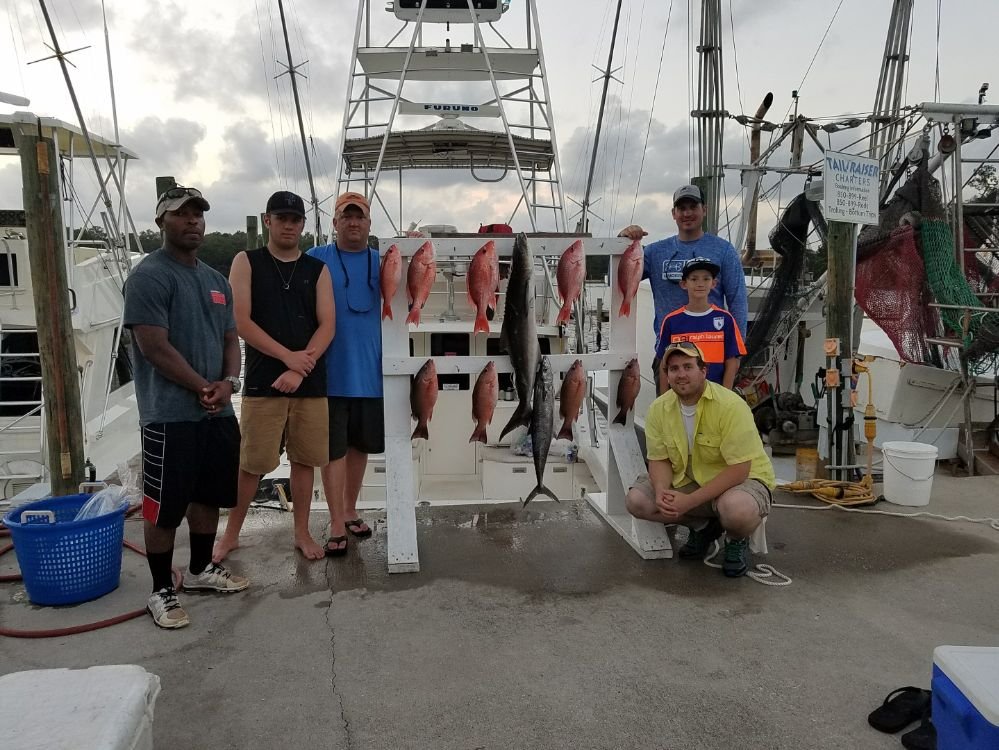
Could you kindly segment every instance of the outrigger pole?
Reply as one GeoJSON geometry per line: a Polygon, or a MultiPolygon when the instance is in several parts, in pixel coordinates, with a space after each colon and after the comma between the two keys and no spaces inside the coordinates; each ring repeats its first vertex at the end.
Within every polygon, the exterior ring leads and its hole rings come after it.
{"type": "Polygon", "coordinates": [[[283,0],[278,0],[278,5],[287,56],[287,70],[281,73],[277,77],[287,72],[290,77],[295,107],[300,131],[306,170],[315,222],[314,245],[320,245],[321,221],[319,209],[319,203],[316,192],[308,150],[308,143],[305,131],[297,85],[296,76],[304,74],[298,72],[297,68],[307,63],[307,60],[297,65],[293,64],[291,51],[283,4],[283,0]]]}
{"type": "Polygon", "coordinates": [[[603,85],[588,174],[581,209],[581,215],[577,225],[577,233],[584,233],[588,231],[588,211],[590,203],[590,195],[598,152],[598,148],[609,83],[611,79],[622,81],[614,77],[612,66],[617,33],[623,0],[618,0],[609,51],[607,66],[605,70],[599,71],[603,80],[603,85]]]}

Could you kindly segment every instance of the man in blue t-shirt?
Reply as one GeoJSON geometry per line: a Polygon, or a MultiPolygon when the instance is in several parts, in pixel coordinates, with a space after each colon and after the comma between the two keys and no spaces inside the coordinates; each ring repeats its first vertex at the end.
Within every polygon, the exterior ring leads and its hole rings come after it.
{"type": "Polygon", "coordinates": [[[382,378],[381,314],[378,251],[369,247],[370,209],[367,199],[359,193],[348,192],[339,196],[335,203],[333,225],[336,231],[336,243],[311,249],[308,254],[325,262],[331,275],[337,325],[336,334],[326,354],[330,462],[322,470],[323,484],[331,517],[330,537],[326,545],[327,556],[343,555],[347,548],[347,532],[358,538],[371,537],[371,529],[358,514],[356,508],[369,455],[384,452],[384,412],[382,378]]]}
{"type": "MultiPolygon", "coordinates": [[[[664,317],[687,303],[687,293],[680,287],[684,265],[693,258],[706,258],[718,264],[720,271],[717,284],[709,296],[709,301],[716,306],[725,308],[732,314],[743,338],[746,338],[748,303],[744,274],[738,252],[728,241],[704,232],[702,228],[706,209],[700,189],[694,185],[685,185],[674,193],[672,216],[677,225],[678,234],[645,247],[643,278],[649,278],[655,305],[653,326],[657,337],[664,317]]],[[[638,225],[629,225],[618,234],[635,241],[649,234],[638,225]]],[[[658,374],[658,361],[654,365],[658,374]]]]}

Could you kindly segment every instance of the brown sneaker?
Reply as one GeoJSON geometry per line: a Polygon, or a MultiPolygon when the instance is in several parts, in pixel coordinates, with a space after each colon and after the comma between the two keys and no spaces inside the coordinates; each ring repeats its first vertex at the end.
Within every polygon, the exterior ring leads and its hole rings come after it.
{"type": "Polygon", "coordinates": [[[200,574],[194,574],[187,570],[184,575],[182,587],[186,591],[212,591],[226,593],[240,592],[248,587],[249,583],[248,578],[235,575],[219,563],[210,563],[200,574]]]}
{"type": "Polygon", "coordinates": [[[152,617],[156,625],[162,628],[169,629],[181,628],[190,624],[189,617],[181,606],[173,588],[159,589],[149,597],[146,608],[152,617]]]}

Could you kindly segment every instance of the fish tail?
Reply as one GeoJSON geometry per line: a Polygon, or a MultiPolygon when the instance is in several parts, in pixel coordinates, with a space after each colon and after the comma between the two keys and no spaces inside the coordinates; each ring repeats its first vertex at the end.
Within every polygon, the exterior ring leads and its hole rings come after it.
{"type": "Polygon", "coordinates": [[[501,440],[507,434],[519,426],[529,426],[530,422],[532,408],[530,407],[522,411],[519,405],[499,436],[501,440]]]}
{"type": "Polygon", "coordinates": [[[487,442],[486,429],[486,424],[478,424],[474,430],[468,442],[471,443],[476,442],[480,442],[484,444],[487,442]]]}
{"type": "Polygon", "coordinates": [[[412,323],[418,326],[420,322],[420,317],[421,307],[414,305],[407,317],[406,323],[412,323]]]}
{"type": "Polygon", "coordinates": [[[571,309],[571,304],[567,302],[561,309],[556,319],[556,325],[569,321],[571,309]]]}
{"type": "Polygon", "coordinates": [[[557,502],[560,502],[559,498],[549,489],[544,485],[539,483],[531,492],[525,500],[522,507],[526,507],[533,499],[539,495],[545,495],[557,502]]]}
{"type": "Polygon", "coordinates": [[[572,424],[571,420],[566,420],[563,425],[556,437],[556,439],[566,439],[571,440],[573,437],[572,428],[572,424]]]}
{"type": "Polygon", "coordinates": [[[488,320],[485,314],[484,307],[477,314],[473,329],[473,336],[480,332],[488,334],[490,333],[490,328],[488,320]]]}
{"type": "Polygon", "coordinates": [[[411,439],[423,438],[424,439],[429,439],[428,425],[424,422],[417,423],[417,425],[412,434],[411,439]]]}
{"type": "Polygon", "coordinates": [[[615,423],[625,425],[627,417],[627,410],[622,409],[618,414],[613,421],[615,423]]]}
{"type": "Polygon", "coordinates": [[[391,320],[394,320],[392,311],[390,303],[387,301],[383,302],[382,317],[383,321],[386,317],[391,320]]]}
{"type": "Polygon", "coordinates": [[[622,302],[619,312],[619,316],[628,317],[630,316],[631,307],[630,300],[625,299],[622,302]]]}

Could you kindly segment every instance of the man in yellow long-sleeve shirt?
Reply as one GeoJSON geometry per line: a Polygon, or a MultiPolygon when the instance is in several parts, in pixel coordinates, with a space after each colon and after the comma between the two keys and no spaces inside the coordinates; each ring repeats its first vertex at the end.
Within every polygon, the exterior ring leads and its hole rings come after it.
{"type": "Polygon", "coordinates": [[[690,536],[678,555],[684,559],[702,558],[717,538],[726,535],[723,571],[727,577],[740,577],[748,571],[748,539],[770,511],[775,477],[771,461],[766,454],[749,407],[737,394],[707,380],[707,368],[701,350],[692,342],[680,342],[667,347],[663,356],[664,368],[671,390],[657,399],[650,408],[646,420],[646,433],[649,473],[640,477],[627,495],[627,508],[633,516],[647,520],[690,527],[690,536]]]}

